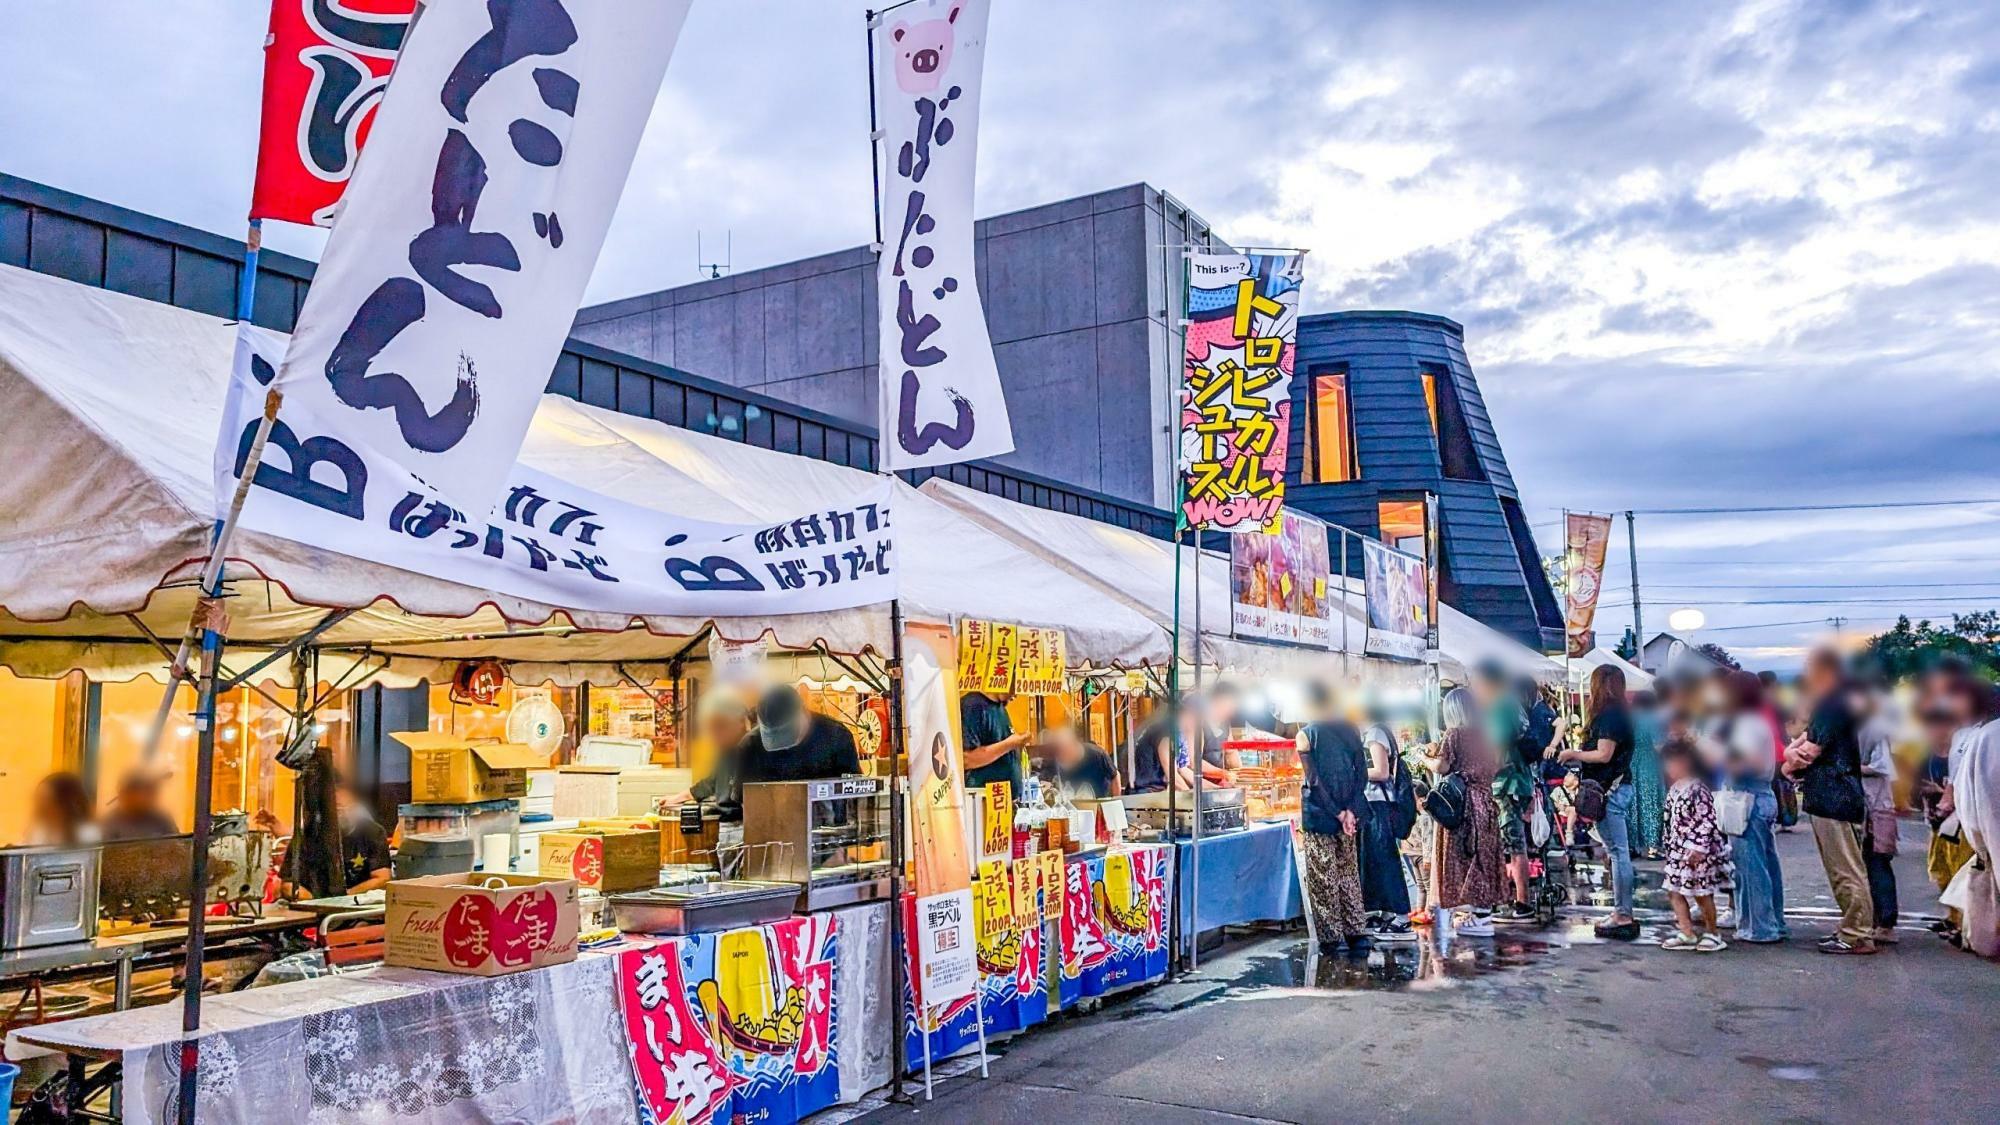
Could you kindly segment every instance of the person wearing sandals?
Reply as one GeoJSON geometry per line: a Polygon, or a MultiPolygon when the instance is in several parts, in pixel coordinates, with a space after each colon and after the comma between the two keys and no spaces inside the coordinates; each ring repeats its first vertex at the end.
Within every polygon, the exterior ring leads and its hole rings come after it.
{"type": "Polygon", "coordinates": [[[1662,948],[1674,951],[1718,952],[1728,945],[1719,935],[1715,893],[1726,879],[1729,843],[1719,827],[1712,793],[1704,778],[1705,770],[1691,744],[1678,740],[1661,748],[1661,767],[1669,788],[1665,804],[1663,884],[1676,916],[1677,932],[1662,942],[1662,948]],[[1699,931],[1695,910],[1699,909],[1699,931]]]}

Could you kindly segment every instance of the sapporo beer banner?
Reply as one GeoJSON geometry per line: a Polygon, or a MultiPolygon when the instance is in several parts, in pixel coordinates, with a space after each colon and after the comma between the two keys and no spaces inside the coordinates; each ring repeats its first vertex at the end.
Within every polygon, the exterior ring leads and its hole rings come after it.
{"type": "Polygon", "coordinates": [[[883,165],[880,220],[883,241],[878,266],[880,413],[884,469],[898,471],[1002,455],[1016,448],[975,275],[973,193],[988,0],[914,0],[881,17],[871,30],[883,165]]]}
{"type": "MultiPolygon", "coordinates": [[[[723,524],[684,518],[605,496],[521,464],[510,464],[502,475],[503,499],[489,515],[456,506],[395,461],[367,446],[326,439],[337,428],[318,415],[319,405],[286,401],[248,492],[240,520],[245,527],[346,555],[562,608],[646,615],[736,616],[818,611],[882,603],[895,596],[897,573],[887,480],[840,504],[767,525],[723,524]]],[[[264,395],[286,346],[282,334],[241,326],[214,471],[218,497],[232,494],[247,462],[264,395]]]]}
{"type": "Polygon", "coordinates": [[[499,498],[593,268],[690,0],[518,0],[504,3],[455,0],[428,4],[408,33],[277,379],[294,429],[296,407],[327,427],[310,435],[399,465],[481,520],[499,498]]]}
{"type": "Polygon", "coordinates": [[[1603,570],[1612,520],[1608,515],[1569,513],[1566,520],[1566,541],[1563,572],[1566,592],[1566,639],[1568,656],[1584,656],[1594,645],[1593,621],[1602,586],[1603,570]]]}
{"type": "Polygon", "coordinates": [[[355,164],[410,23],[416,0],[274,0],[265,47],[261,132],[250,218],[329,226],[355,164]]]}
{"type": "Polygon", "coordinates": [[[1194,253],[1187,256],[1188,282],[1180,429],[1181,462],[1183,467],[1182,516],[1186,526],[1229,533],[1274,530],[1283,500],[1303,254],[1222,255],[1194,253]]]}

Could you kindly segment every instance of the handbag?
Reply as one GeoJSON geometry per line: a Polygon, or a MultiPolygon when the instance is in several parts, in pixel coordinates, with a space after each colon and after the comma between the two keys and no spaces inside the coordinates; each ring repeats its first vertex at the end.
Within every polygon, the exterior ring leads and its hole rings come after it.
{"type": "Polygon", "coordinates": [[[1808,770],[1800,780],[1801,804],[1807,814],[1852,824],[1863,824],[1867,818],[1867,801],[1858,776],[1835,769],[1808,770]]]}
{"type": "Polygon", "coordinates": [[[1595,780],[1586,779],[1581,781],[1575,797],[1575,808],[1579,816],[1585,820],[1595,823],[1603,820],[1608,810],[1608,795],[1603,785],[1595,780]]]}
{"type": "Polygon", "coordinates": [[[1467,822],[1470,795],[1468,785],[1463,774],[1455,772],[1442,777],[1424,798],[1424,806],[1435,822],[1448,831],[1457,831],[1467,822]]]}
{"type": "Polygon", "coordinates": [[[1799,802],[1797,786],[1791,779],[1781,774],[1773,778],[1773,788],[1777,801],[1778,811],[1777,820],[1780,825],[1788,828],[1796,825],[1800,817],[1799,802]]]}
{"type": "Polygon", "coordinates": [[[1899,822],[1893,809],[1874,809],[1868,813],[1868,829],[1872,849],[1875,854],[1892,856],[1897,853],[1899,841],[1899,822]]]}
{"type": "Polygon", "coordinates": [[[1741,790],[1725,789],[1714,793],[1714,803],[1718,827],[1727,836],[1741,836],[1746,832],[1754,801],[1753,794],[1741,790]]]}

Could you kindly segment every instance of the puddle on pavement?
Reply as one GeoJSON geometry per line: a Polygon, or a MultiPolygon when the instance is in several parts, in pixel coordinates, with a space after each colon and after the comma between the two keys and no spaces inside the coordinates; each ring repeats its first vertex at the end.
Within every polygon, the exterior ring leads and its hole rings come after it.
{"type": "Polygon", "coordinates": [[[1561,947],[1548,940],[1553,931],[1537,931],[1534,939],[1501,933],[1489,938],[1447,938],[1442,942],[1426,934],[1416,942],[1380,944],[1364,955],[1326,954],[1301,940],[1275,955],[1247,957],[1233,976],[1217,978],[1232,999],[1267,999],[1303,993],[1332,993],[1415,990],[1448,987],[1536,964],[1561,947]]]}
{"type": "Polygon", "coordinates": [[[1820,1080],[1820,1071],[1818,1066],[1810,1064],[1788,1063],[1756,1056],[1739,1056],[1737,1061],[1762,1069],[1771,1077],[1782,1080],[1802,1082],[1820,1080]]]}

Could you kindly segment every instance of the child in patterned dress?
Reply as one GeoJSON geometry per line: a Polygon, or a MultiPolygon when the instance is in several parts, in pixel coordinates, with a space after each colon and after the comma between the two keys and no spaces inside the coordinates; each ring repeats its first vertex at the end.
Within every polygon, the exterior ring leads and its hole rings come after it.
{"type": "Polygon", "coordinates": [[[1718,931],[1715,891],[1726,881],[1729,844],[1716,817],[1714,800],[1693,745],[1678,739],[1661,748],[1661,763],[1669,789],[1665,803],[1665,850],[1664,883],[1677,918],[1678,932],[1661,943],[1664,950],[1714,952],[1728,948],[1718,931]],[[1699,910],[1701,929],[1697,934],[1695,908],[1699,910]]]}

